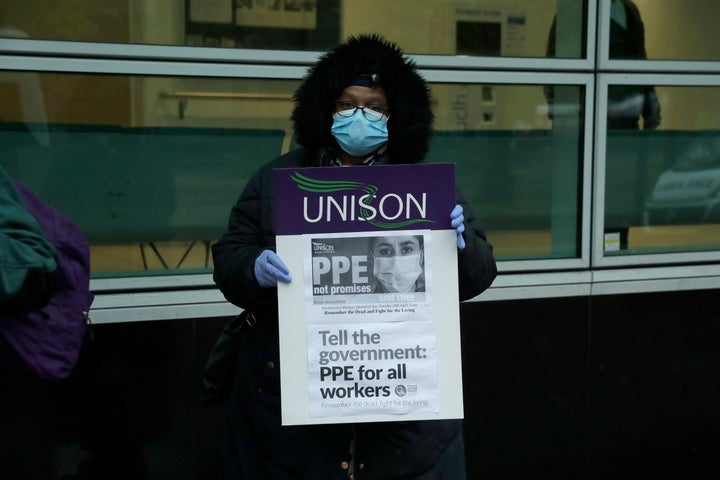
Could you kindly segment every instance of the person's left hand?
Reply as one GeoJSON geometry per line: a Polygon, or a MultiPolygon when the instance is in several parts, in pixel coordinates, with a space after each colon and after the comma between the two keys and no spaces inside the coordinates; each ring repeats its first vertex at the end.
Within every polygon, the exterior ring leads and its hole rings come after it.
{"type": "Polygon", "coordinates": [[[457,236],[457,248],[461,250],[465,249],[465,241],[463,235],[462,235],[465,229],[464,224],[464,218],[462,205],[456,204],[450,214],[451,223],[451,227],[455,229],[457,236]]]}

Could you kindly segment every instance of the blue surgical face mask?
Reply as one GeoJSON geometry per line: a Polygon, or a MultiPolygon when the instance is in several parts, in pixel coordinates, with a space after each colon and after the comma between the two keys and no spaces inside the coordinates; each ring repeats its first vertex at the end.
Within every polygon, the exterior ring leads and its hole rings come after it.
{"type": "Polygon", "coordinates": [[[383,119],[372,122],[366,119],[361,110],[357,109],[355,114],[349,117],[345,117],[335,114],[331,132],[342,149],[350,155],[359,157],[369,154],[388,141],[387,119],[383,119]]]}

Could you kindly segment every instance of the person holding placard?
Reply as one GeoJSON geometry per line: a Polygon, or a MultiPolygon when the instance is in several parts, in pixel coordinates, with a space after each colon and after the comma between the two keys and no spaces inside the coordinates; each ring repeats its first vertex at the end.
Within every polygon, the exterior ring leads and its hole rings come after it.
{"type": "MultiPolygon", "coordinates": [[[[462,420],[405,421],[377,423],[281,426],[277,284],[301,278],[303,272],[291,272],[275,251],[274,208],[272,171],[277,168],[359,165],[415,164],[424,160],[434,126],[429,87],[400,47],[374,34],[356,35],[324,55],[312,66],[294,96],[296,104],[291,117],[299,147],[261,167],[249,181],[231,212],[226,234],[212,247],[215,283],[230,302],[252,313],[252,320],[241,334],[234,383],[229,404],[228,443],[223,455],[223,478],[262,480],[306,479],[310,480],[351,479],[463,480],[466,476],[462,420]]],[[[489,288],[498,272],[492,250],[474,212],[460,191],[456,189],[457,206],[449,212],[451,228],[457,230],[458,280],[460,301],[472,298],[489,288]]],[[[378,266],[378,277],[392,261],[386,259],[386,267],[378,266]]],[[[417,286],[420,274],[411,282],[417,286]]]]}

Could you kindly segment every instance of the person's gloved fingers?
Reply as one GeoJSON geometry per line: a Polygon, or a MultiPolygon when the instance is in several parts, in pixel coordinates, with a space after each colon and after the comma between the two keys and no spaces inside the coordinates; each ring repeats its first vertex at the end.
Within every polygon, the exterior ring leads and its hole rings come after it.
{"type": "Polygon", "coordinates": [[[254,266],[254,274],[256,279],[261,287],[269,288],[275,286],[276,282],[267,272],[266,265],[266,255],[264,252],[256,258],[254,266]]]}
{"type": "Polygon", "coordinates": [[[289,270],[282,260],[275,252],[269,251],[267,259],[269,264],[268,269],[273,277],[277,280],[287,283],[291,281],[291,278],[289,274],[289,270]]]}
{"type": "Polygon", "coordinates": [[[455,229],[457,236],[457,247],[462,250],[466,246],[464,238],[461,234],[465,231],[464,222],[463,207],[457,203],[450,214],[451,220],[451,226],[455,229]]]}
{"type": "Polygon", "coordinates": [[[266,288],[271,288],[275,286],[276,286],[277,281],[264,274],[256,274],[256,279],[257,279],[260,286],[266,288]]]}
{"type": "Polygon", "coordinates": [[[456,204],[452,211],[450,215],[451,221],[451,226],[456,229],[464,224],[464,219],[463,210],[462,205],[456,204]]]}
{"type": "Polygon", "coordinates": [[[254,266],[254,272],[256,279],[261,286],[267,288],[275,287],[278,280],[285,282],[291,281],[288,268],[276,253],[270,250],[264,250],[256,259],[254,266]]]}
{"type": "Polygon", "coordinates": [[[277,281],[282,281],[286,283],[292,281],[288,274],[281,271],[270,263],[267,263],[264,268],[263,276],[270,284],[270,286],[275,286],[277,281]]]}

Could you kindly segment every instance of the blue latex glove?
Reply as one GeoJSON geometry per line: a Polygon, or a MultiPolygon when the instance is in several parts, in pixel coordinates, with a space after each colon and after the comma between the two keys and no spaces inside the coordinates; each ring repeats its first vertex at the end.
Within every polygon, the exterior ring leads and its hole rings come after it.
{"type": "Polygon", "coordinates": [[[265,250],[255,259],[254,270],[254,275],[260,286],[267,288],[276,287],[278,280],[287,283],[291,281],[288,268],[276,253],[271,250],[265,250]]]}
{"type": "Polygon", "coordinates": [[[464,223],[463,207],[457,203],[450,214],[451,223],[451,227],[454,228],[457,234],[457,248],[461,250],[465,248],[466,244],[464,238],[462,234],[465,230],[464,223]]]}

